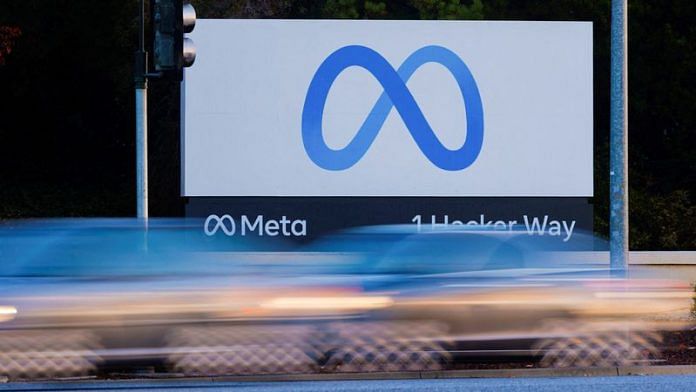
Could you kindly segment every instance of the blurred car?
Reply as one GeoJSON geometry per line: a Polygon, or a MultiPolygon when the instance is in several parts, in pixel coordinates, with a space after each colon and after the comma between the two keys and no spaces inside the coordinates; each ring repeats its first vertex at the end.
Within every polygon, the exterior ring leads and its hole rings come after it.
{"type": "Polygon", "coordinates": [[[602,366],[650,361],[659,354],[659,332],[684,326],[650,319],[645,314],[668,313],[689,306],[691,293],[687,285],[650,277],[613,278],[602,265],[576,261],[572,253],[559,253],[543,239],[533,238],[518,230],[499,231],[474,228],[419,232],[411,226],[387,226],[356,229],[330,236],[298,249],[284,243],[267,243],[240,237],[204,236],[199,221],[151,220],[147,227],[135,220],[61,220],[5,223],[0,230],[0,373],[13,378],[65,377],[150,366],[169,372],[196,375],[353,371],[435,370],[482,357],[529,356],[539,358],[544,366],[602,366]]]}
{"type": "Polygon", "coordinates": [[[200,224],[177,220],[150,220],[146,229],[141,221],[118,220],[67,220],[6,223],[0,229],[0,373],[13,378],[67,377],[93,374],[103,369],[120,369],[155,365],[165,370],[192,373],[237,373],[309,371],[316,363],[310,356],[315,348],[309,347],[310,321],[342,318],[361,310],[388,305],[388,299],[358,297],[347,287],[333,287],[275,276],[254,257],[283,248],[247,239],[203,236],[200,224]]]}
{"type": "Polygon", "coordinates": [[[429,368],[466,361],[497,360],[525,357],[538,359],[543,367],[583,367],[645,364],[659,359],[663,332],[689,327],[671,315],[689,313],[693,294],[691,286],[686,282],[664,279],[649,271],[632,266],[630,276],[613,276],[606,263],[597,259],[597,250],[607,249],[607,244],[591,235],[576,233],[574,244],[565,244],[556,238],[529,235],[523,228],[497,230],[474,226],[422,231],[411,225],[397,225],[365,228],[344,232],[313,244],[305,252],[326,252],[330,256],[354,256],[348,263],[323,263],[316,268],[330,274],[354,275],[366,293],[388,294],[393,302],[392,306],[372,312],[370,328],[354,328],[349,356],[332,360],[356,371],[392,369],[396,367],[385,363],[385,357],[398,357],[400,352],[413,350],[412,356],[429,368]],[[361,348],[362,356],[355,358],[355,346],[374,346],[361,348]],[[410,347],[402,346],[406,340],[410,347]]]}

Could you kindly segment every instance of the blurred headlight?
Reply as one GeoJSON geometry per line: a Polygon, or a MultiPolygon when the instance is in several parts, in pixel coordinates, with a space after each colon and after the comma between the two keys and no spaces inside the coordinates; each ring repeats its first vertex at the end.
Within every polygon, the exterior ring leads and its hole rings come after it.
{"type": "Polygon", "coordinates": [[[361,309],[378,309],[390,306],[394,303],[391,298],[384,296],[375,296],[367,297],[357,296],[355,297],[285,297],[277,298],[262,304],[261,307],[265,308],[276,309],[316,310],[338,310],[361,309]]]}
{"type": "Polygon", "coordinates": [[[17,310],[15,307],[11,306],[0,306],[0,322],[9,321],[15,318],[16,314],[17,314],[17,310]]]}
{"type": "Polygon", "coordinates": [[[609,299],[621,299],[625,298],[630,299],[662,299],[685,298],[692,298],[693,294],[689,292],[647,292],[649,291],[641,292],[622,292],[618,291],[616,292],[598,292],[594,294],[596,298],[609,299]]]}

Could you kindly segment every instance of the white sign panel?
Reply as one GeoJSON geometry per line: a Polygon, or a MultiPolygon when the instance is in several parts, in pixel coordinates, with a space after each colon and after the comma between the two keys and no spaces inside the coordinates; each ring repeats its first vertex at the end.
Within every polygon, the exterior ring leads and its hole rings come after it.
{"type": "Polygon", "coordinates": [[[192,36],[197,48],[197,63],[185,72],[183,126],[183,196],[593,196],[593,126],[592,23],[579,22],[378,21],[200,20],[192,36]]]}

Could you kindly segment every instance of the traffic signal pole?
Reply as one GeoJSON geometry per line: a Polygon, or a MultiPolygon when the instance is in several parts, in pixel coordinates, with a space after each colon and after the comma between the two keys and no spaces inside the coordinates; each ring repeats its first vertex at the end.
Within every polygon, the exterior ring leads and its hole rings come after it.
{"type": "Polygon", "coordinates": [[[627,94],[628,90],[627,77],[627,21],[628,15],[627,0],[612,0],[611,5],[612,18],[611,23],[611,63],[610,152],[610,269],[615,277],[625,276],[628,266],[629,251],[628,178],[628,132],[627,119],[628,105],[627,94]]]}
{"type": "Polygon", "coordinates": [[[139,0],[139,47],[135,54],[134,71],[136,122],[136,183],[137,217],[145,221],[148,219],[148,153],[147,149],[148,125],[147,104],[148,78],[153,77],[180,82],[183,78],[183,68],[192,66],[196,56],[194,43],[185,34],[191,32],[195,28],[196,16],[195,10],[191,4],[182,0],[150,0],[151,10],[151,21],[153,40],[153,61],[155,72],[149,74],[148,59],[145,43],[145,0],[139,0]]]}
{"type": "Polygon", "coordinates": [[[135,85],[136,149],[136,188],[137,210],[137,218],[147,220],[148,216],[148,172],[147,168],[148,164],[147,141],[148,118],[147,113],[147,91],[148,87],[147,78],[147,53],[145,49],[145,0],[140,0],[139,35],[139,48],[135,55],[135,85]]]}

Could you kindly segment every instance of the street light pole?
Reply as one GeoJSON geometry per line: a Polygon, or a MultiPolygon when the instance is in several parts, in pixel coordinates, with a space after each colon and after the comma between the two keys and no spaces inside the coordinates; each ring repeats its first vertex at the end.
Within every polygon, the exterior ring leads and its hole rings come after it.
{"type": "Polygon", "coordinates": [[[147,220],[148,216],[148,179],[147,168],[148,164],[147,143],[147,130],[148,126],[147,115],[147,54],[145,50],[145,0],[140,0],[140,5],[139,48],[135,55],[135,87],[136,119],[136,188],[137,210],[137,218],[147,220]]]}
{"type": "Polygon", "coordinates": [[[627,46],[627,21],[628,15],[627,0],[611,0],[611,96],[610,115],[611,119],[610,140],[610,266],[613,276],[624,276],[627,270],[629,254],[628,177],[628,121],[627,46]]]}

